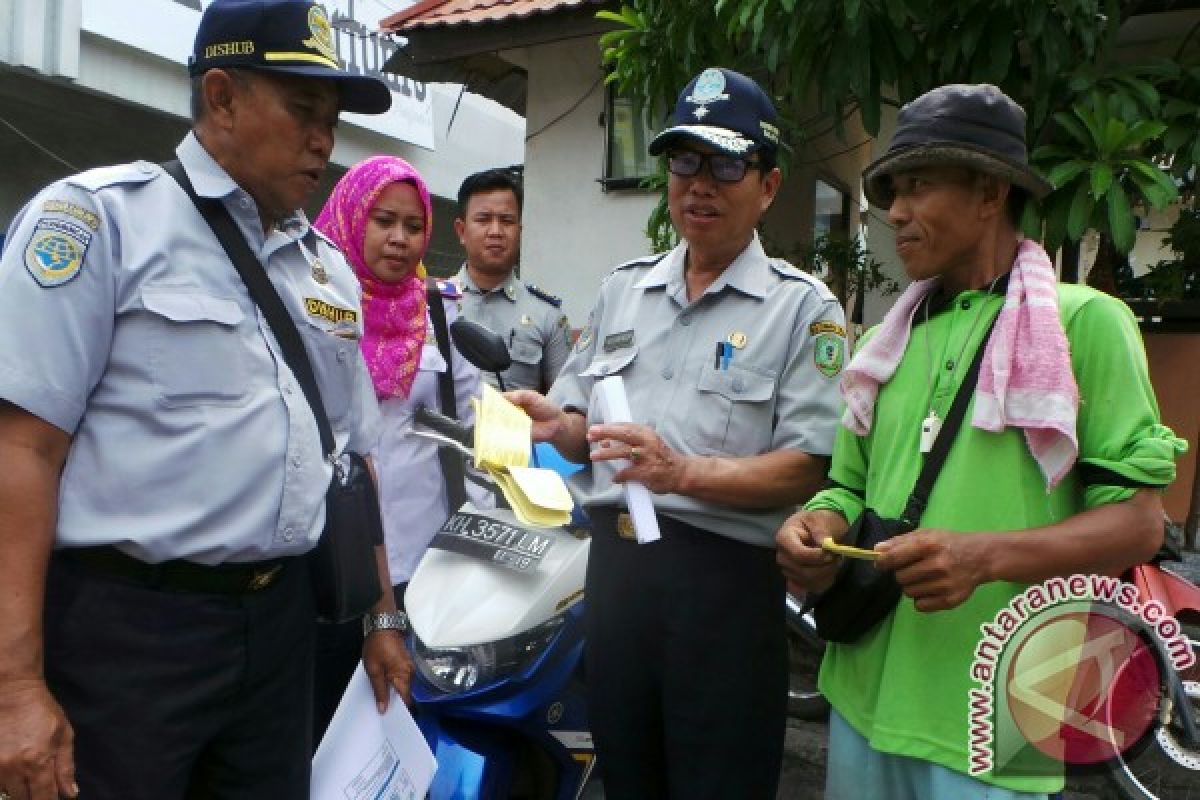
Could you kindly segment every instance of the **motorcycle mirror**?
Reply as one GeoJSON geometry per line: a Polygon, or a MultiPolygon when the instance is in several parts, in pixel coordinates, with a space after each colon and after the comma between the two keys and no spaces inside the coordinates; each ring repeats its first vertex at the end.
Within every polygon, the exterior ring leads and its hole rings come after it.
{"type": "Polygon", "coordinates": [[[507,369],[511,363],[511,358],[503,337],[483,325],[459,316],[451,324],[449,328],[450,334],[456,348],[466,360],[482,371],[499,373],[507,369]]]}

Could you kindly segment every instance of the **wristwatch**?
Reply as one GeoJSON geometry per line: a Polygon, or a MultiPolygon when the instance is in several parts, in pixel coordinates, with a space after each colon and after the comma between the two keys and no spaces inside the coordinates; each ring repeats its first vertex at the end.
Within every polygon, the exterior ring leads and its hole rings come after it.
{"type": "Polygon", "coordinates": [[[363,633],[364,637],[377,630],[396,630],[403,634],[409,633],[409,624],[407,614],[401,610],[392,612],[372,613],[364,614],[362,621],[363,633]]]}

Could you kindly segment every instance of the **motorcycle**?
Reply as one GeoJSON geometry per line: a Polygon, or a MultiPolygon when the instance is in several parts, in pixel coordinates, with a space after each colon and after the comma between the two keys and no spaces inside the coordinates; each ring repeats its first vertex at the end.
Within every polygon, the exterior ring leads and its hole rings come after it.
{"type": "MultiPolygon", "coordinates": [[[[417,668],[412,687],[417,721],[439,764],[429,795],[430,800],[513,798],[552,798],[556,800],[601,800],[603,792],[594,769],[596,757],[586,719],[582,657],[583,588],[590,539],[584,518],[577,508],[570,526],[531,530],[518,521],[495,486],[468,471],[469,478],[485,486],[496,499],[496,509],[481,509],[468,502],[446,521],[409,582],[405,597],[411,627],[410,652],[417,668]]],[[[823,646],[810,613],[797,598],[788,595],[786,613],[792,660],[789,714],[802,719],[823,720],[830,707],[815,686],[823,646]]],[[[477,324],[459,317],[449,328],[458,352],[481,370],[499,373],[509,366],[505,340],[477,324]]],[[[424,436],[471,459],[472,431],[435,411],[419,408],[413,435],[424,436]]],[[[574,468],[543,450],[539,461],[564,473],[574,468]]]]}
{"type": "Polygon", "coordinates": [[[788,633],[790,668],[788,707],[789,715],[798,719],[810,721],[821,721],[828,717],[830,706],[817,686],[817,678],[826,643],[818,634],[811,609],[805,606],[804,597],[789,592],[785,599],[785,613],[788,633]]]}
{"type": "MultiPolygon", "coordinates": [[[[589,546],[588,530],[577,525],[555,528],[531,528],[518,521],[494,483],[472,473],[469,478],[487,488],[496,499],[496,508],[480,508],[469,502],[450,516],[417,567],[405,594],[411,629],[410,651],[417,669],[412,686],[417,722],[439,764],[429,794],[430,800],[524,798],[567,800],[599,797],[599,780],[592,775],[596,757],[587,723],[582,670],[583,587],[589,546]]],[[[507,367],[508,354],[502,339],[484,328],[459,318],[450,327],[457,348],[479,368],[497,372],[507,367]]],[[[419,409],[414,435],[425,436],[470,458],[471,430],[429,409],[419,409]]]]}

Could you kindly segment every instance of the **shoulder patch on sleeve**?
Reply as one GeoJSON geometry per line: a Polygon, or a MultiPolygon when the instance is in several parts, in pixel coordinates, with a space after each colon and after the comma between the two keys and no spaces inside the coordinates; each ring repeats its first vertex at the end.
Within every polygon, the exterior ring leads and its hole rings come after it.
{"type": "Polygon", "coordinates": [[[65,178],[63,182],[94,192],[109,186],[128,183],[143,183],[165,174],[160,166],[144,161],[97,168],[65,178]]]}
{"type": "Polygon", "coordinates": [[[840,373],[845,361],[845,337],[836,333],[821,333],[816,335],[814,346],[814,363],[817,370],[827,378],[834,378],[840,373]]]}
{"type": "Polygon", "coordinates": [[[436,287],[443,297],[455,300],[461,299],[462,293],[459,287],[453,281],[437,279],[435,283],[436,287]]]}
{"type": "Polygon", "coordinates": [[[582,352],[590,346],[594,337],[594,311],[589,314],[587,323],[581,330],[576,340],[574,348],[575,353],[582,352]]]}
{"type": "Polygon", "coordinates": [[[846,332],[843,326],[831,320],[821,320],[810,325],[809,330],[811,335],[817,335],[829,333],[844,337],[846,332]]]}
{"type": "Polygon", "coordinates": [[[562,305],[562,299],[545,291],[531,283],[526,283],[525,287],[531,294],[557,308],[562,305]]]}
{"type": "Polygon", "coordinates": [[[43,217],[38,220],[26,245],[24,256],[25,267],[42,288],[52,288],[66,283],[75,277],[82,268],[86,252],[94,233],[84,225],[74,221],[55,217],[43,217]]]}
{"type": "Polygon", "coordinates": [[[44,201],[41,208],[42,214],[60,214],[71,217],[83,223],[94,232],[99,229],[99,216],[91,209],[66,200],[52,198],[44,201]]]}

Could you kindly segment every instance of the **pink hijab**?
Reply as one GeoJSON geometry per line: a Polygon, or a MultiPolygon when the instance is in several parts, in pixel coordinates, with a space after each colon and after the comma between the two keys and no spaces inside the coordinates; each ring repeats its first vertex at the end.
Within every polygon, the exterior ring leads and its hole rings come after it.
{"type": "Polygon", "coordinates": [[[424,265],[420,262],[412,274],[395,283],[382,282],[368,269],[364,254],[364,241],[370,213],[384,189],[392,183],[407,182],[415,186],[425,212],[425,240],[420,253],[423,258],[431,237],[432,209],[428,188],[418,172],[404,160],[393,156],[375,156],[356,164],[340,180],[313,225],[337,244],[353,268],[363,289],[364,331],[361,346],[378,398],[408,397],[416,374],[425,337],[427,304],[424,265]]]}

